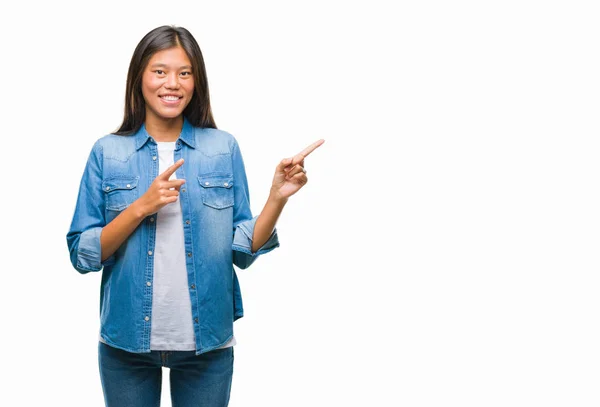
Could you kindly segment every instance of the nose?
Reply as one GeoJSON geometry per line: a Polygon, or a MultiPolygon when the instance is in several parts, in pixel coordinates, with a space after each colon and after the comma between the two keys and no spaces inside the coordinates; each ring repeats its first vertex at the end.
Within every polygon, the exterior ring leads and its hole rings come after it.
{"type": "Polygon", "coordinates": [[[178,73],[171,73],[167,76],[167,80],[165,84],[165,87],[171,89],[178,89],[179,87],[179,78],[177,74],[178,73]]]}

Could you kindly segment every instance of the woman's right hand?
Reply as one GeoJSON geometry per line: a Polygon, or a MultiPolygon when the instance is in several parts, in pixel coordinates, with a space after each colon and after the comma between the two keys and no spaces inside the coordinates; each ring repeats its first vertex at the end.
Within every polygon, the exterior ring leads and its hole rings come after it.
{"type": "Polygon", "coordinates": [[[186,182],[185,179],[168,180],[184,162],[184,160],[180,159],[165,171],[157,176],[148,189],[136,202],[138,205],[144,217],[154,214],[161,208],[166,205],[177,201],[179,195],[179,191],[182,185],[186,182]]]}

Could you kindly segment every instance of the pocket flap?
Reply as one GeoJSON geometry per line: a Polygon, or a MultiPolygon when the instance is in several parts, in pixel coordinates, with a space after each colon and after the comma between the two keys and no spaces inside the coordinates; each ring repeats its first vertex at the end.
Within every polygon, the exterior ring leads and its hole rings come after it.
{"type": "Polygon", "coordinates": [[[102,188],[105,192],[109,192],[113,190],[130,190],[137,187],[139,177],[125,177],[123,178],[112,178],[104,180],[102,184],[102,188]]]}
{"type": "Polygon", "coordinates": [[[216,187],[227,188],[231,188],[233,185],[233,176],[228,174],[207,174],[198,176],[198,180],[200,184],[203,188],[212,188],[216,187]]]}

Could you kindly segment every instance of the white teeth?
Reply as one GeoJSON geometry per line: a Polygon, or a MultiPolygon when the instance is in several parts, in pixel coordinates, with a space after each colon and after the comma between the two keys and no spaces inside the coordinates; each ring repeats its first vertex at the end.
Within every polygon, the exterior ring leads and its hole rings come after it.
{"type": "Polygon", "coordinates": [[[180,98],[176,96],[161,96],[161,98],[168,100],[175,101],[173,100],[177,100],[180,98]]]}

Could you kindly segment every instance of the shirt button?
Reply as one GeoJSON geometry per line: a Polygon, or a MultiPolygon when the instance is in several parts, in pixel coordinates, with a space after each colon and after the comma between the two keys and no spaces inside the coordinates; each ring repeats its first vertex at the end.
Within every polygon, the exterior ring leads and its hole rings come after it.
{"type": "Polygon", "coordinates": [[[153,156],[152,159],[155,160],[158,158],[155,156],[153,156]]]}
{"type": "Polygon", "coordinates": [[[181,192],[186,192],[186,189],[181,189],[181,192]]]}
{"type": "Polygon", "coordinates": [[[143,319],[146,321],[149,321],[150,317],[149,319],[149,316],[147,316],[143,319]]]}
{"type": "Polygon", "coordinates": [[[152,256],[151,255],[154,253],[152,251],[148,251],[148,255],[152,256]]]}
{"type": "Polygon", "coordinates": [[[226,187],[229,185],[226,181],[224,184],[225,188],[226,187]]]}
{"type": "Polygon", "coordinates": [[[152,283],[149,281],[145,284],[148,286],[151,286],[152,283]]]}
{"type": "Polygon", "coordinates": [[[107,186],[106,189],[106,191],[109,191],[110,189],[111,188],[107,186]]]}
{"type": "Polygon", "coordinates": [[[191,289],[195,289],[195,285],[193,283],[191,286],[191,289]]]}
{"type": "Polygon", "coordinates": [[[190,220],[186,220],[185,223],[189,225],[190,224],[190,220]]]}
{"type": "Polygon", "coordinates": [[[196,318],[194,319],[195,323],[198,323],[198,318],[196,318]]]}
{"type": "Polygon", "coordinates": [[[191,251],[190,253],[189,251],[187,254],[188,257],[191,257],[192,255],[191,251]]]}
{"type": "Polygon", "coordinates": [[[154,222],[154,218],[152,216],[150,219],[150,222],[154,222]]]}
{"type": "Polygon", "coordinates": [[[209,182],[205,182],[205,186],[206,184],[207,186],[211,184],[209,182]]]}

